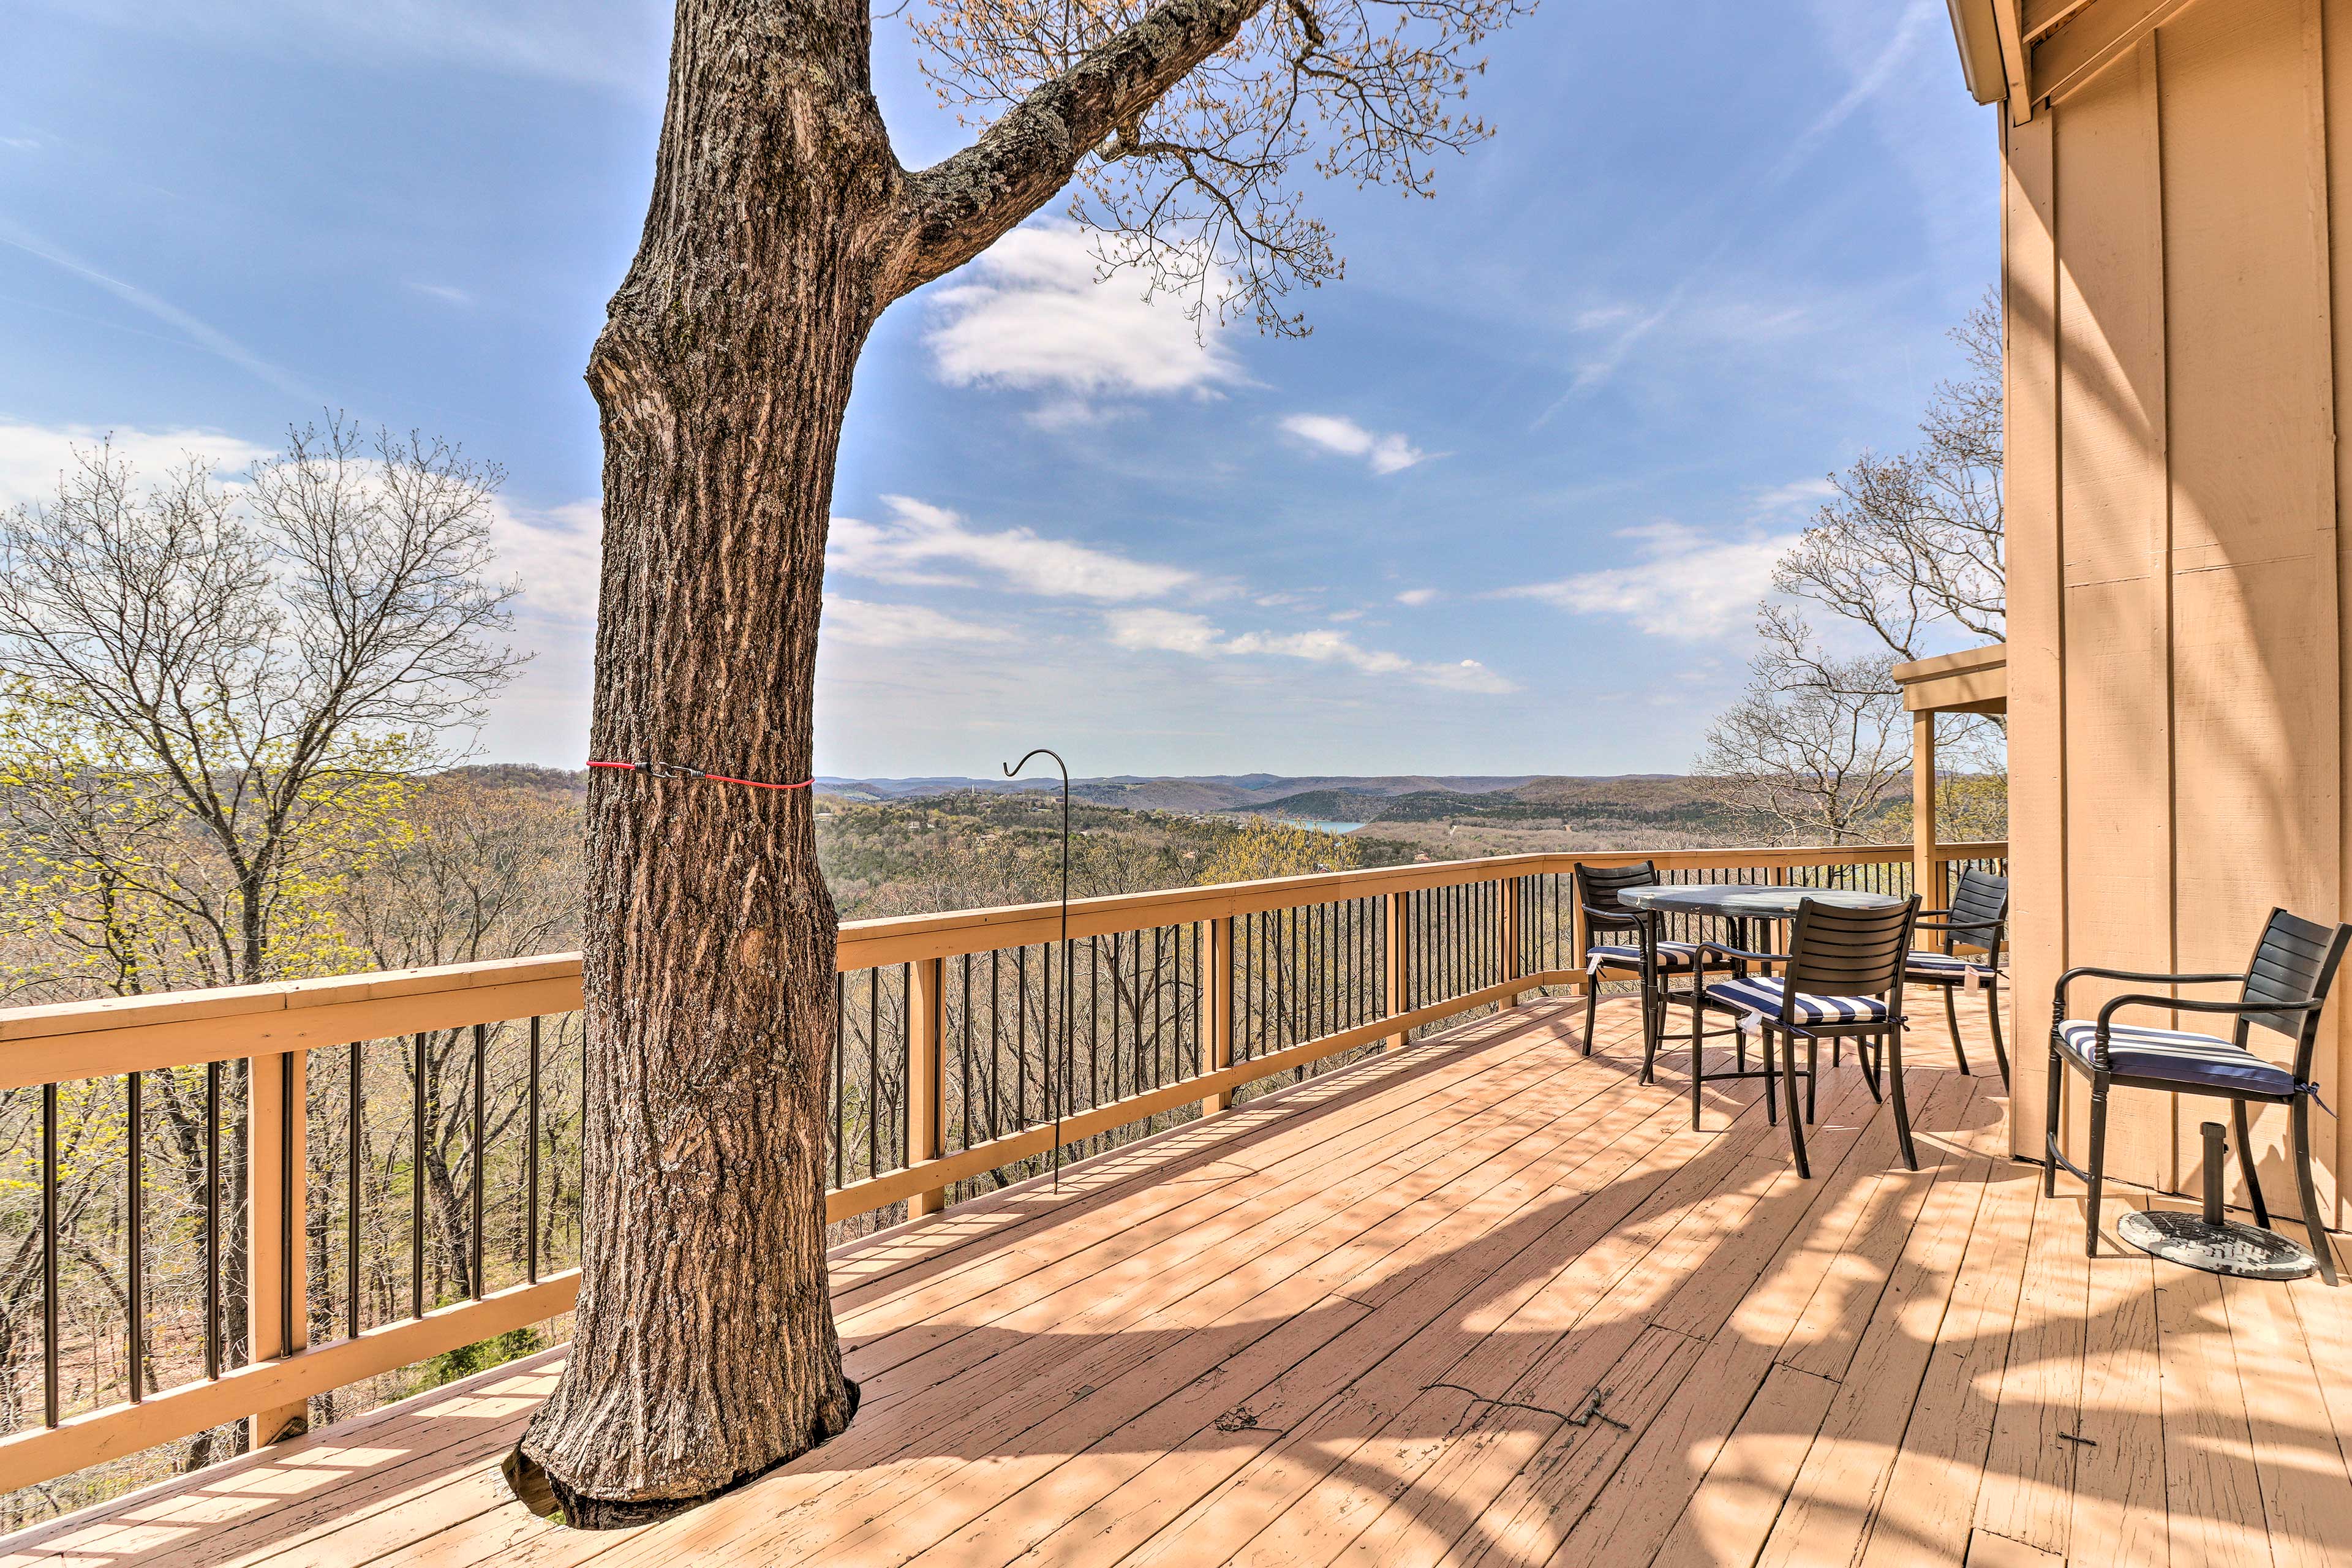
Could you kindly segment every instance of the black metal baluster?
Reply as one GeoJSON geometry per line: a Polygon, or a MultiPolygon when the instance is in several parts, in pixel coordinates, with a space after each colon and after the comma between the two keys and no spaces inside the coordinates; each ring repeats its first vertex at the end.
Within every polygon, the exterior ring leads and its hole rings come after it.
{"type": "Polygon", "coordinates": [[[1016,1095],[1014,1124],[1016,1131],[1025,1131],[1030,1124],[1026,1054],[1027,1024],[1026,946],[1015,949],[1016,1095]]]}
{"type": "Polygon", "coordinates": [[[868,1179],[878,1173],[879,1116],[880,1112],[878,1032],[880,970],[869,969],[867,973],[868,1013],[866,1034],[867,1073],[866,1085],[866,1148],[868,1159],[866,1173],[868,1179]]]}
{"type": "Polygon", "coordinates": [[[1090,1104],[1103,1104],[1099,1053],[1099,1025],[1100,959],[1099,938],[1090,936],[1087,940],[1089,961],[1089,1019],[1088,1038],[1090,1104]]]}
{"type": "Polygon", "coordinates": [[[58,1172],[58,1085],[50,1082],[43,1086],[42,1107],[43,1346],[44,1365],[43,1392],[45,1425],[54,1428],[60,1421],[58,1172]]]}
{"type": "Polygon", "coordinates": [[[962,1005],[961,1027],[960,1066],[959,1072],[961,1093],[961,1109],[960,1118],[961,1147],[968,1149],[972,1145],[971,1053],[971,953],[961,954],[961,989],[962,1005]]]}
{"type": "Polygon", "coordinates": [[[206,1064],[205,1118],[206,1122],[205,1331],[205,1377],[215,1381],[221,1374],[221,1274],[224,1258],[221,1239],[220,1138],[221,1063],[215,1060],[206,1064]]]}
{"type": "Polygon", "coordinates": [[[411,1257],[413,1316],[421,1318],[425,1312],[424,1205],[425,1151],[427,1133],[425,1094],[425,1036],[420,1032],[413,1037],[411,1257]]]}
{"type": "Polygon", "coordinates": [[[484,1278],[485,1250],[484,1245],[486,1140],[485,1094],[488,1025],[478,1023],[473,1026],[473,1045],[471,1123],[472,1159],[471,1184],[471,1235],[470,1239],[471,1279],[475,1300],[480,1300],[486,1292],[484,1278]]]}
{"type": "Polygon", "coordinates": [[[1001,1038],[1000,1034],[1002,949],[992,949],[990,954],[990,1009],[989,1032],[990,1058],[987,1075],[989,1082],[989,1134],[992,1142],[999,1135],[1001,1098],[1001,1038]]]}
{"type": "Polygon", "coordinates": [[[141,1403],[144,1396],[142,1359],[144,1339],[143,1137],[143,1100],[141,1073],[134,1071],[127,1075],[126,1089],[128,1178],[127,1241],[128,1394],[131,1403],[141,1403]]]}
{"type": "Polygon", "coordinates": [[[526,1187],[527,1280],[536,1284],[540,1272],[540,1178],[539,1144],[541,1118],[541,1019],[537,1015],[529,1019],[528,1044],[526,1187]]]}
{"type": "Polygon", "coordinates": [[[834,1045],[831,1092],[832,1101],[833,1186],[837,1189],[845,1184],[845,976],[836,972],[835,980],[836,1028],[834,1045]]]}
{"type": "Polygon", "coordinates": [[[346,1147],[347,1174],[347,1210],[345,1217],[345,1313],[347,1336],[356,1338],[361,1332],[360,1281],[361,1278],[362,1195],[361,1179],[363,1101],[362,1088],[362,1044],[355,1041],[352,1046],[348,1070],[346,1147]]]}
{"type": "MultiPolygon", "coordinates": [[[[912,1005],[911,963],[899,965],[901,981],[900,1042],[903,1048],[897,1055],[900,1074],[899,1113],[897,1127],[898,1168],[911,1163],[911,1080],[912,1005]]],[[[942,1108],[933,1107],[935,1121],[942,1108]]]]}

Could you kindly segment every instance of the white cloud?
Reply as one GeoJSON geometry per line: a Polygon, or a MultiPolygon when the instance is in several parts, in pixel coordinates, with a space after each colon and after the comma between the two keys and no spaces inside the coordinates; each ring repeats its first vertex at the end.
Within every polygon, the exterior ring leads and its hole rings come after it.
{"type": "Polygon", "coordinates": [[[601,561],[601,504],[587,499],[544,509],[521,508],[500,500],[492,520],[490,537],[496,558],[491,571],[499,581],[519,581],[521,586],[520,608],[552,620],[592,626],[596,614],[601,561]]]}
{"type": "Polygon", "coordinates": [[[1385,475],[1400,471],[1428,459],[1430,455],[1412,446],[1402,433],[1377,434],[1350,420],[1340,416],[1302,414],[1288,416],[1280,422],[1284,431],[1317,446],[1342,455],[1365,458],[1374,473],[1385,475]]]}
{"type": "Polygon", "coordinates": [[[1792,535],[1717,542],[1685,525],[1665,521],[1618,531],[1642,558],[1635,564],[1591,571],[1555,581],[1502,589],[1498,596],[1532,598],[1578,614],[1620,616],[1645,633],[1682,640],[1703,640],[1739,631],[1748,624],[1757,603],[1769,590],[1774,563],[1796,541],[1792,535]]]}
{"type": "Polygon", "coordinates": [[[51,426],[0,420],[0,507],[47,501],[55,497],[60,475],[75,466],[77,450],[89,453],[110,438],[116,457],[129,461],[137,474],[152,480],[194,456],[205,463],[210,472],[223,476],[237,474],[272,450],[216,431],[188,427],[152,430],[68,425],[51,426]]]}
{"type": "Polygon", "coordinates": [[[1452,663],[1421,663],[1393,652],[1363,647],[1343,630],[1322,628],[1295,633],[1249,632],[1229,636],[1201,615],[1164,609],[1147,608],[1111,612],[1105,618],[1114,645],[1132,650],[1166,652],[1201,658],[1274,657],[1349,668],[1367,675],[1404,679],[1423,685],[1472,693],[1498,694],[1517,689],[1514,684],[1473,658],[1452,663]]]}
{"type": "Polygon", "coordinates": [[[1759,492],[1755,499],[1754,510],[1759,514],[1792,510],[1802,510],[1808,514],[1837,494],[1836,487],[1826,478],[1798,480],[1759,492]]]}
{"type": "Polygon", "coordinates": [[[446,304],[468,307],[474,303],[474,297],[466,290],[447,285],[412,281],[407,285],[413,290],[446,304]]]}
{"type": "Polygon", "coordinates": [[[880,604],[830,595],[824,601],[823,637],[832,642],[878,647],[896,647],[937,643],[995,644],[1012,641],[1012,635],[1003,628],[950,616],[920,605],[880,604]]]}
{"type": "Polygon", "coordinates": [[[1423,587],[1400,592],[1394,596],[1397,603],[1412,607],[1422,607],[1433,603],[1442,596],[1439,590],[1428,587],[1423,587]]]}
{"type": "Polygon", "coordinates": [[[1028,226],[1008,234],[970,265],[964,278],[932,295],[933,320],[924,337],[939,378],[952,384],[1054,391],[1063,395],[1045,405],[1045,416],[1061,425],[1083,422],[1072,409],[1073,398],[1206,393],[1240,378],[1240,370],[1212,323],[1199,330],[1172,301],[1147,300],[1142,280],[1129,272],[1098,281],[1088,238],[1073,226],[1028,226]]]}
{"type": "Polygon", "coordinates": [[[885,496],[893,518],[880,524],[841,516],[832,520],[827,571],[884,582],[934,584],[961,583],[974,570],[1007,587],[1038,595],[1121,602],[1155,598],[1196,583],[1195,574],[1182,569],[1136,561],[1072,541],[1045,538],[1024,527],[989,533],[971,529],[958,514],[904,496],[885,496]]]}

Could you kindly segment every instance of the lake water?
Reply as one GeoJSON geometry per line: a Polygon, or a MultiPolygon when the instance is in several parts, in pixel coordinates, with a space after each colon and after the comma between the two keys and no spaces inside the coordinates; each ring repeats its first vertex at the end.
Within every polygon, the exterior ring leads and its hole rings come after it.
{"type": "Polygon", "coordinates": [[[1298,819],[1284,819],[1287,825],[1334,834],[1346,834],[1360,828],[1364,824],[1360,822],[1328,821],[1298,819]]]}

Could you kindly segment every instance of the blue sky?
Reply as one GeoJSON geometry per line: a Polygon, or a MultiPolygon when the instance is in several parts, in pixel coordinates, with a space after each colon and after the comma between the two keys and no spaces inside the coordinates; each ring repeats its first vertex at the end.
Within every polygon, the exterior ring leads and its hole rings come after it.
{"type": "MultiPolygon", "coordinates": [[[[850,774],[982,773],[1032,744],[1057,744],[1081,773],[1682,772],[1707,718],[1738,686],[1771,559],[1858,450],[1905,445],[1931,384],[1958,363],[1943,334],[1996,275],[1996,128],[1963,92],[1941,0],[1756,0],[1640,6],[1551,4],[1493,45],[1474,100],[1497,138],[1442,167],[1434,202],[1328,185],[1312,193],[1348,261],[1346,281],[1313,294],[1305,342],[1193,328],[1126,283],[1095,284],[1082,236],[1045,220],[889,311],[866,354],[843,449],[819,705],[819,769],[850,774]]],[[[537,657],[491,713],[483,756],[575,765],[584,754],[599,448],[580,368],[640,229],[664,77],[667,8],[634,0],[17,0],[0,70],[0,502],[41,494],[73,444],[109,431],[142,463],[194,448],[234,468],[325,407],[446,437],[509,470],[498,540],[523,585],[513,639],[537,657]]],[[[881,24],[877,79],[903,162],[932,162],[967,135],[932,104],[902,30],[881,24]]]]}

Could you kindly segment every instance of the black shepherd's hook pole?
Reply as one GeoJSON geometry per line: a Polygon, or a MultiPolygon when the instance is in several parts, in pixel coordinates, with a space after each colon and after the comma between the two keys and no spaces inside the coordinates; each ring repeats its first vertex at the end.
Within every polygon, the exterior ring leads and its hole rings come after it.
{"type": "MultiPolygon", "coordinates": [[[[1015,763],[1003,765],[1006,778],[1015,777],[1035,756],[1044,755],[1053,759],[1061,773],[1060,922],[1058,943],[1061,962],[1060,1051],[1066,1058],[1070,1037],[1071,977],[1068,931],[1070,827],[1069,777],[1066,764],[1057,752],[1046,748],[1034,748],[1015,763]]],[[[1057,1096],[1053,1049],[1049,1047],[1045,1065],[1045,1094],[1054,1117],[1053,1175],[1055,1191],[1058,1192],[1058,1176],[1062,1157],[1061,1122],[1064,1117],[1061,1097],[1057,1096]]],[[[1062,1078],[1066,1080],[1067,1063],[1065,1059],[1062,1078]]]]}

